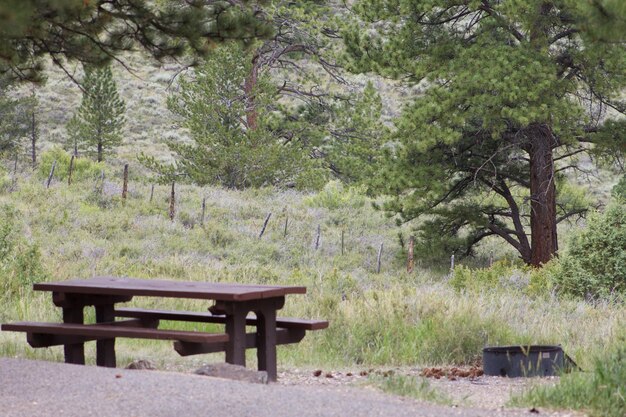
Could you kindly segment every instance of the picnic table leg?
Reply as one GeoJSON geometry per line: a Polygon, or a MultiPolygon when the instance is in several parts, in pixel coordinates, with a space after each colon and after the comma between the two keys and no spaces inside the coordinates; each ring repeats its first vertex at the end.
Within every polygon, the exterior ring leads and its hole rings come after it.
{"type": "Polygon", "coordinates": [[[229,340],[226,347],[226,362],[231,364],[240,365],[245,367],[246,363],[245,353],[246,345],[246,318],[248,310],[239,304],[232,304],[229,309],[226,319],[225,330],[229,336],[229,340]]]}
{"type": "MultiPolygon", "coordinates": [[[[112,339],[96,340],[96,364],[99,366],[115,368],[116,367],[115,344],[115,338],[112,339]]],[[[115,320],[114,307],[111,303],[106,305],[99,305],[95,306],[96,318],[97,323],[113,322],[115,320]]]]}
{"type": "Polygon", "coordinates": [[[276,339],[276,309],[268,308],[261,311],[255,312],[257,319],[257,350],[258,370],[264,370],[267,372],[269,381],[277,381],[276,339]]]}
{"type": "MultiPolygon", "coordinates": [[[[68,363],[85,365],[84,347],[84,343],[73,343],[71,344],[64,344],[64,350],[65,362],[68,363]]],[[[63,308],[63,319],[64,323],[82,324],[84,321],[83,306],[79,307],[67,307],[63,308]]]]}

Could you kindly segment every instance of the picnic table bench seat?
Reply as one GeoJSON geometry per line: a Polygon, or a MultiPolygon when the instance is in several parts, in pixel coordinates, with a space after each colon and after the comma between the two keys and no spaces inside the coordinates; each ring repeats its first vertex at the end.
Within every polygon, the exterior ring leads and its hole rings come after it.
{"type": "MultiPolygon", "coordinates": [[[[148,320],[166,320],[209,323],[224,324],[226,321],[226,316],[221,314],[214,314],[210,312],[201,312],[179,311],[160,310],[133,308],[115,308],[114,315],[118,317],[134,318],[148,320]]],[[[276,317],[276,327],[287,329],[300,329],[308,331],[324,329],[328,327],[329,321],[292,318],[286,318],[276,317]]],[[[257,319],[255,315],[248,315],[246,319],[246,325],[254,326],[257,325],[257,319]]]]}
{"type": "MultiPolygon", "coordinates": [[[[222,324],[226,323],[226,316],[209,312],[176,311],[133,308],[116,308],[113,314],[118,317],[132,318],[152,323],[165,320],[222,324]]],[[[329,325],[328,321],[291,318],[276,318],[276,345],[298,343],[304,338],[306,331],[325,329],[329,325]]],[[[174,349],[182,356],[219,352],[224,349],[218,344],[183,340],[177,340],[174,344],[174,349]]],[[[245,343],[246,349],[258,347],[256,333],[247,333],[245,343]]],[[[256,326],[258,321],[255,315],[247,315],[245,325],[256,326]]]]}
{"type": "Polygon", "coordinates": [[[94,340],[121,338],[137,338],[161,340],[169,340],[212,345],[222,345],[230,339],[226,333],[211,333],[192,331],[166,330],[153,328],[135,327],[141,323],[137,321],[122,321],[120,322],[89,324],[52,323],[44,322],[18,322],[2,324],[1,330],[22,332],[26,332],[28,343],[33,347],[46,347],[71,343],[77,343],[94,340]]]}

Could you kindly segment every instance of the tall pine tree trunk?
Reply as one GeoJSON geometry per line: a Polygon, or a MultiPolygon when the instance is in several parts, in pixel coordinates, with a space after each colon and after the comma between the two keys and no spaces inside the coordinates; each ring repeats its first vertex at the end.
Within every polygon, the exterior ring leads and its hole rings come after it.
{"type": "Polygon", "coordinates": [[[530,126],[528,133],[529,144],[527,149],[530,160],[530,182],[531,216],[530,220],[531,228],[531,255],[530,264],[534,266],[540,266],[548,261],[557,254],[558,246],[557,242],[556,215],[556,194],[554,164],[552,151],[555,143],[555,139],[549,127],[545,125],[530,126]]]}
{"type": "MultiPolygon", "coordinates": [[[[549,126],[543,123],[539,123],[530,126],[527,130],[527,137],[529,141],[527,149],[530,161],[531,235],[531,256],[530,265],[539,267],[557,255],[558,246],[557,241],[556,200],[555,173],[553,155],[556,140],[549,126]]],[[[529,34],[530,45],[539,53],[549,45],[549,16],[554,6],[553,2],[546,0],[538,4],[538,13],[540,17],[534,21],[529,34]]]]}
{"type": "Polygon", "coordinates": [[[258,80],[259,65],[258,60],[259,56],[255,53],[253,57],[250,73],[246,79],[244,84],[245,102],[246,122],[249,130],[256,130],[257,126],[258,113],[255,101],[254,93],[258,80]]]}
{"type": "Polygon", "coordinates": [[[36,150],[37,134],[37,128],[35,114],[35,113],[34,109],[31,113],[31,156],[32,166],[34,167],[36,166],[37,158],[36,150]]]}
{"type": "Polygon", "coordinates": [[[97,128],[97,161],[102,163],[103,159],[103,152],[104,140],[100,125],[97,128]]]}

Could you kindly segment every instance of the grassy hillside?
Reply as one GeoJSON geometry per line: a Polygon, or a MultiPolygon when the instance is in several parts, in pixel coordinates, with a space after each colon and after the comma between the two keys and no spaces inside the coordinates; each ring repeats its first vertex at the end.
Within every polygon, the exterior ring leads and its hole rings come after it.
{"type": "MultiPolygon", "coordinates": [[[[49,154],[35,173],[25,159],[18,164],[18,174],[0,174],[0,322],[19,320],[59,321],[60,313],[46,294],[32,293],[32,282],[108,274],[141,277],[307,286],[308,295],[289,297],[283,315],[330,319],[331,328],[308,335],[300,345],[279,348],[280,367],[350,367],[465,364],[479,360],[482,347],[488,344],[559,344],[584,368],[591,368],[596,357],[612,350],[626,334],[626,311],[623,298],[593,302],[564,298],[534,290],[532,273],[515,262],[516,255],[498,239],[484,242],[476,258],[462,262],[473,267],[486,267],[490,257],[509,260],[497,264],[489,273],[491,286],[467,284],[479,278],[475,271],[457,268],[456,278],[449,275],[447,258],[435,266],[421,262],[422,254],[416,253],[417,268],[409,275],[405,267],[409,226],[397,227],[394,220],[371,208],[371,201],[358,192],[333,183],[317,194],[269,189],[238,191],[178,184],[176,191],[176,216],[173,222],[168,219],[169,187],[156,185],[151,202],[151,176],[135,160],[139,150],[162,159],[170,159],[165,140],[187,138],[165,106],[171,80],[182,67],[174,64],[159,66],[137,55],[126,57],[133,74],[114,66],[121,94],[127,103],[128,117],[123,145],[102,166],[81,159],[82,168],[69,187],[62,162],[49,190],[43,184],[52,159],[49,154]],[[122,164],[131,163],[128,201],[120,200],[122,164]],[[267,213],[272,213],[264,236],[258,237],[267,213]],[[200,220],[202,198],[207,202],[204,224],[200,220]],[[381,272],[377,273],[377,255],[382,243],[381,272]],[[320,231],[320,248],[314,249],[318,227],[320,231]],[[106,175],[104,183],[97,179],[103,169],[106,175]],[[458,279],[466,284],[459,291],[458,279]]],[[[58,69],[50,70],[47,84],[38,88],[42,134],[41,150],[48,150],[66,136],[64,126],[80,103],[80,89],[58,69]]],[[[157,362],[160,367],[187,369],[205,361],[222,361],[222,355],[180,358],[167,342],[120,340],[117,344],[120,365],[141,357],[157,362]]],[[[1,332],[0,355],[63,360],[61,347],[34,350],[28,347],[24,335],[1,332]]],[[[605,201],[616,178],[607,172],[593,170],[593,174],[576,178],[593,201],[605,201]]],[[[137,299],[132,306],[205,310],[207,305],[195,301],[137,299]]],[[[379,80],[387,117],[395,114],[407,92],[379,80]]],[[[564,236],[582,225],[560,225],[561,247],[567,246],[564,236]]],[[[166,323],[171,328],[194,329],[194,324],[166,323]]],[[[88,360],[94,361],[93,344],[89,344],[88,360]]],[[[358,77],[353,80],[362,86],[366,78],[358,77]]]]}
{"type": "MultiPolygon", "coordinates": [[[[122,145],[113,151],[111,161],[115,163],[135,161],[139,152],[144,152],[161,160],[170,160],[171,156],[165,142],[170,140],[183,141],[188,139],[187,132],[179,127],[175,116],[167,109],[166,100],[168,96],[176,86],[177,77],[181,75],[190,75],[194,72],[178,62],[160,63],[139,52],[122,55],[120,59],[124,63],[112,62],[112,68],[120,96],[126,103],[127,112],[122,145]]],[[[83,73],[81,63],[67,63],[68,74],[59,67],[49,62],[46,68],[47,83],[34,87],[26,83],[18,89],[17,94],[21,96],[28,96],[34,90],[39,102],[37,115],[41,130],[40,150],[46,150],[56,143],[64,143],[67,139],[66,124],[79,107],[82,93],[76,82],[82,81],[83,73]]],[[[419,88],[400,87],[396,82],[372,75],[345,75],[350,84],[342,87],[349,91],[353,89],[361,90],[370,79],[380,93],[383,100],[383,115],[387,121],[399,114],[401,103],[407,99],[410,93],[419,88]]],[[[331,84],[330,77],[324,81],[323,73],[320,77],[328,89],[335,91],[339,86],[331,84]]],[[[24,161],[29,154],[25,151],[24,161]]]]}
{"type": "MultiPolygon", "coordinates": [[[[408,236],[408,232],[372,209],[369,201],[358,193],[332,184],[319,194],[267,189],[236,191],[185,185],[177,188],[177,216],[172,223],[167,216],[169,187],[156,186],[150,203],[150,185],[132,177],[128,201],[121,202],[120,170],[108,167],[104,185],[86,175],[70,186],[58,178],[45,190],[43,172],[20,176],[14,191],[10,191],[10,180],[0,187],[0,248],[6,248],[1,272],[2,293],[0,322],[19,320],[60,320],[60,311],[53,307],[48,295],[31,292],[33,280],[56,280],[105,274],[192,280],[201,280],[307,286],[308,294],[289,297],[283,315],[330,319],[331,328],[307,336],[298,346],[280,348],[279,366],[341,366],[459,364],[475,362],[485,344],[558,343],[583,367],[591,365],[593,356],[611,348],[626,331],[626,311],[622,300],[587,302],[534,294],[528,290],[528,272],[514,265],[500,269],[498,283],[489,289],[457,291],[450,284],[447,270],[420,265],[408,275],[398,233],[408,236]],[[273,213],[265,233],[259,240],[260,228],[269,212],[273,213]],[[201,202],[206,197],[206,221],[200,226],[201,202]],[[376,273],[376,257],[382,242],[381,273],[376,273]],[[314,245],[319,224],[321,233],[319,250],[314,245]],[[344,252],[341,248],[341,230],[344,234],[344,252]],[[288,218],[286,237],[283,231],[288,218]]],[[[187,367],[206,361],[206,357],[179,358],[167,342],[141,341],[120,341],[118,351],[121,364],[137,358],[149,358],[164,366],[187,367]]],[[[0,356],[50,358],[62,361],[62,348],[30,350],[23,334],[0,333],[0,356]]],[[[132,301],[134,306],[204,310],[207,305],[193,301],[144,299],[132,301]]],[[[195,325],[169,323],[177,328],[190,329],[195,325]]],[[[96,164],[84,172],[100,172],[96,164]]]]}

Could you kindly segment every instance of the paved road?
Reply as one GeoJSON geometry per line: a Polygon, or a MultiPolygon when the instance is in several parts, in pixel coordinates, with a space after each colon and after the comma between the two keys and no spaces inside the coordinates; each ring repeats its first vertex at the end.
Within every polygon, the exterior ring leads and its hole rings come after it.
{"type": "Polygon", "coordinates": [[[49,362],[0,358],[0,417],[85,417],[89,416],[110,417],[304,417],[312,416],[345,417],[393,416],[432,417],[458,416],[465,417],[503,416],[507,417],[534,416],[525,410],[496,411],[446,407],[419,403],[412,400],[381,394],[372,390],[344,387],[329,387],[262,385],[177,373],[103,368],[49,362]]]}

